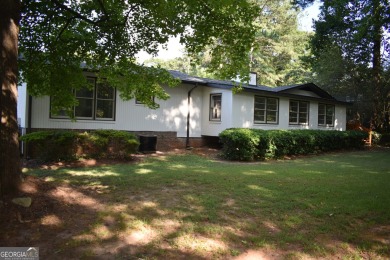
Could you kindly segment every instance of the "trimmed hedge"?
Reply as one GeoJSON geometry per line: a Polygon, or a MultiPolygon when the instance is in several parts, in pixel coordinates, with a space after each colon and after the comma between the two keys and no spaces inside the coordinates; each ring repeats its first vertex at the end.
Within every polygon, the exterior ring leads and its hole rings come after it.
{"type": "Polygon", "coordinates": [[[313,130],[269,130],[251,129],[234,128],[225,130],[219,135],[221,143],[223,144],[222,154],[224,158],[231,160],[249,161],[259,159],[280,158],[287,155],[297,155],[310,154],[343,149],[358,149],[364,147],[364,139],[368,137],[367,133],[360,131],[335,131],[313,130]]]}
{"type": "Polygon", "coordinates": [[[40,131],[27,134],[19,139],[32,145],[35,157],[45,161],[72,160],[78,157],[119,158],[126,158],[129,154],[133,154],[137,152],[139,146],[139,142],[135,135],[125,131],[109,130],[99,130],[83,133],[66,130],[61,130],[57,131],[40,131]]]}

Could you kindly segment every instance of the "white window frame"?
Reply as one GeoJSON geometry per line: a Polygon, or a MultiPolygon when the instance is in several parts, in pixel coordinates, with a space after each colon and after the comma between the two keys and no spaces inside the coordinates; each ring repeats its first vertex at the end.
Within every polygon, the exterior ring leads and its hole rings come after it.
{"type": "MultiPolygon", "coordinates": [[[[87,97],[77,96],[77,91],[73,91],[73,95],[74,94],[76,99],[79,100],[85,99],[86,100],[91,100],[92,98],[92,116],[90,117],[84,117],[76,116],[76,111],[78,106],[75,106],[72,108],[75,119],[84,120],[107,121],[115,121],[116,109],[116,92],[114,88],[112,95],[113,93],[112,99],[102,98],[98,98],[98,93],[97,95],[98,87],[97,78],[93,77],[87,77],[87,82],[88,80],[89,84],[93,85],[92,91],[93,91],[92,97],[87,97]],[[112,117],[106,118],[97,117],[96,112],[98,111],[97,106],[98,106],[97,101],[111,101],[113,106],[112,109],[112,117]]],[[[64,110],[62,110],[56,115],[50,114],[50,118],[57,119],[67,119],[69,118],[66,114],[64,110]]]]}
{"type": "Polygon", "coordinates": [[[221,121],[222,109],[222,93],[214,93],[210,94],[209,113],[209,120],[212,121],[216,121],[220,122],[221,121]],[[214,98],[216,98],[219,97],[220,102],[218,106],[218,101],[217,104],[214,98]]]}
{"type": "Polygon", "coordinates": [[[294,100],[290,100],[289,105],[289,124],[292,125],[308,125],[309,123],[310,104],[308,101],[294,100]],[[292,103],[297,103],[297,111],[292,111],[292,103]],[[302,115],[305,115],[305,122],[301,122],[301,120],[300,120],[302,115]],[[292,120],[292,113],[293,113],[297,115],[293,118],[297,118],[293,121],[292,120]],[[303,106],[306,106],[306,112],[304,111],[303,106]]]}
{"type": "Polygon", "coordinates": [[[254,98],[254,119],[253,119],[255,124],[278,124],[279,116],[279,99],[274,97],[259,96],[255,95],[254,98]],[[257,102],[256,99],[263,99],[264,101],[264,108],[256,108],[256,104],[261,102],[257,102]],[[268,118],[268,114],[272,112],[276,112],[276,114],[275,121],[269,121],[268,118]],[[264,120],[256,120],[255,117],[256,116],[256,112],[263,112],[264,120]],[[276,100],[276,110],[272,109],[269,108],[270,99],[271,100],[276,100]]]}
{"type": "Polygon", "coordinates": [[[334,126],[335,118],[335,106],[330,104],[319,103],[318,106],[318,125],[321,126],[332,127],[334,126]],[[330,116],[329,113],[328,108],[330,108],[333,110],[330,112],[330,116]],[[323,106],[322,110],[325,111],[321,113],[321,109],[320,106],[323,106]],[[320,123],[321,120],[324,123],[320,123]],[[331,119],[328,121],[329,117],[331,119]],[[319,119],[322,118],[322,120],[319,119]]]}

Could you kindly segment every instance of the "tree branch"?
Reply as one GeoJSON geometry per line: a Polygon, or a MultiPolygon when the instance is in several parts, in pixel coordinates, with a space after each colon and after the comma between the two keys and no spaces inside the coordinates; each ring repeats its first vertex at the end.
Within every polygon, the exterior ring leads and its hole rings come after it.
{"type": "Polygon", "coordinates": [[[108,16],[106,14],[105,17],[99,20],[94,21],[76,11],[75,11],[69,7],[61,3],[57,0],[53,0],[52,2],[58,6],[60,8],[65,10],[74,15],[74,18],[78,18],[90,24],[97,25],[100,23],[104,22],[104,21],[108,20],[108,16]]]}
{"type": "Polygon", "coordinates": [[[97,1],[103,12],[106,17],[108,17],[108,14],[106,9],[102,1],[101,0],[97,0],[97,1]]]}
{"type": "Polygon", "coordinates": [[[56,41],[58,41],[65,30],[66,30],[70,23],[75,17],[72,17],[67,20],[65,25],[64,25],[59,33],[56,38],[56,41]]]}

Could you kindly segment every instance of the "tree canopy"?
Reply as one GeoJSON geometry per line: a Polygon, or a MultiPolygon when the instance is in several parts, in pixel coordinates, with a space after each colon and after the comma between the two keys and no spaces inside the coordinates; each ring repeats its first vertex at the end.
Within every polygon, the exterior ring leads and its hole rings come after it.
{"type": "Polygon", "coordinates": [[[165,44],[170,36],[180,36],[180,40],[191,54],[197,54],[207,46],[211,49],[211,67],[222,77],[231,77],[237,74],[246,75],[249,70],[248,53],[254,39],[254,22],[258,7],[249,1],[198,1],[194,0],[112,1],[91,0],[87,1],[68,1],[54,0],[52,1],[23,1],[20,40],[20,48],[23,58],[20,65],[23,77],[27,83],[30,93],[37,96],[50,95],[53,101],[53,107],[57,109],[74,105],[76,101],[71,94],[71,89],[83,88],[87,83],[82,73],[83,69],[94,71],[102,78],[106,79],[110,85],[119,89],[123,99],[137,98],[152,108],[159,106],[149,97],[154,95],[158,99],[169,98],[159,84],[171,86],[178,84],[166,71],[158,68],[146,68],[137,64],[134,57],[139,51],[143,50],[150,54],[157,54],[159,44],[165,44]]]}
{"type": "Polygon", "coordinates": [[[351,101],[355,101],[355,110],[365,117],[366,121],[370,120],[372,125],[378,129],[388,127],[390,104],[390,87],[388,83],[390,50],[389,40],[390,34],[390,6],[388,0],[351,1],[345,0],[329,1],[324,0],[319,19],[315,24],[315,33],[311,40],[312,56],[309,60],[317,81],[321,85],[334,95],[349,96],[351,101]]]}
{"type": "MultiPolygon", "coordinates": [[[[257,73],[258,77],[258,84],[273,86],[294,84],[307,81],[311,74],[308,68],[305,66],[300,57],[305,55],[309,51],[308,46],[310,33],[298,30],[298,22],[299,8],[291,4],[290,0],[269,1],[265,0],[254,1],[258,7],[258,11],[253,30],[255,33],[255,40],[249,53],[250,59],[250,70],[257,73]]],[[[211,55],[212,51],[210,46],[203,52],[190,56],[187,52],[182,57],[166,61],[157,59],[146,60],[145,65],[152,65],[157,64],[165,68],[180,70],[189,74],[203,77],[218,78],[214,71],[211,55]],[[197,63],[192,62],[196,59],[197,63]]]]}
{"type": "Polygon", "coordinates": [[[306,81],[309,75],[308,70],[304,67],[301,59],[308,51],[309,33],[298,29],[298,19],[299,9],[292,5],[290,0],[269,1],[261,0],[257,0],[260,10],[256,21],[258,30],[256,32],[255,43],[251,51],[251,70],[258,73],[258,83],[263,85],[276,86],[300,83],[306,81]]]}

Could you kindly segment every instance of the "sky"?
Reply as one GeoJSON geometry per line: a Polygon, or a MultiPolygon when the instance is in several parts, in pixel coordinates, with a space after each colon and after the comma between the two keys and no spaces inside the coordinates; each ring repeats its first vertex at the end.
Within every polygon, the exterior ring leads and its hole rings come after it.
{"type": "MultiPolygon", "coordinates": [[[[299,29],[306,31],[313,31],[312,24],[313,26],[313,19],[317,19],[320,12],[320,2],[316,1],[315,3],[304,10],[298,17],[299,29]]],[[[172,38],[168,41],[166,49],[161,46],[159,48],[159,52],[157,58],[167,60],[172,59],[183,56],[184,46],[179,43],[179,37],[172,38]]],[[[144,51],[142,51],[136,55],[137,61],[141,63],[148,59],[152,58],[153,56],[148,54],[144,51]]]]}

